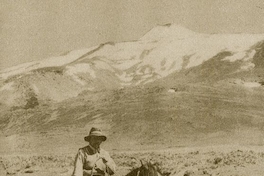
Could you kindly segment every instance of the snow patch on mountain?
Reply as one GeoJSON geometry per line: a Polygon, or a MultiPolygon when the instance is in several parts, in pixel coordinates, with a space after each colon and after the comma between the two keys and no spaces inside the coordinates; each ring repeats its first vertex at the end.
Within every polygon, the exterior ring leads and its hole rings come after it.
{"type": "Polygon", "coordinates": [[[46,59],[40,62],[39,64],[39,68],[48,67],[52,67],[61,66],[67,64],[76,60],[76,58],[78,58],[80,57],[91,50],[95,49],[94,48],[93,46],[92,48],[77,50],[72,51],[68,53],[68,54],[64,56],[52,57],[48,59],[46,59]]]}
{"type": "Polygon", "coordinates": [[[133,80],[133,76],[130,76],[124,72],[120,75],[118,74],[115,75],[120,79],[121,83],[121,85],[131,85],[131,81],[133,80]]]}
{"type": "Polygon", "coordinates": [[[261,87],[261,84],[258,82],[253,82],[245,81],[238,79],[234,81],[234,83],[245,87],[248,88],[254,88],[261,87]]]}
{"type": "Polygon", "coordinates": [[[9,68],[0,71],[0,79],[7,79],[7,78],[12,76],[29,72],[40,68],[49,67],[56,67],[64,65],[74,61],[86,53],[94,49],[96,47],[92,47],[92,48],[78,50],[72,51],[70,52],[66,55],[55,57],[53,57],[39,61],[35,61],[19,65],[9,68]]]}
{"type": "Polygon", "coordinates": [[[244,82],[244,86],[247,87],[252,88],[259,87],[262,85],[260,83],[256,82],[244,82]]]}
{"type": "Polygon", "coordinates": [[[93,63],[98,70],[109,70],[107,71],[115,72],[115,71],[112,66],[108,63],[106,61],[96,60],[97,61],[93,61],[93,63]]]}
{"type": "Polygon", "coordinates": [[[36,68],[37,63],[35,62],[29,62],[31,63],[26,63],[19,65],[9,68],[5,69],[0,72],[0,79],[6,79],[11,76],[20,74],[26,72],[35,68],[36,68]]]}
{"type": "Polygon", "coordinates": [[[166,24],[168,25],[163,25],[155,27],[142,37],[141,36],[140,40],[149,40],[158,41],[165,38],[170,37],[176,39],[186,39],[187,37],[191,37],[195,35],[196,33],[192,31],[187,29],[180,25],[170,24],[166,24]]]}
{"type": "Polygon", "coordinates": [[[231,56],[227,56],[227,57],[222,60],[224,60],[228,61],[233,62],[240,60],[247,61],[253,58],[256,52],[257,51],[253,50],[249,52],[245,51],[243,51],[236,53],[235,54],[231,56]]]}
{"type": "Polygon", "coordinates": [[[119,62],[115,64],[113,64],[113,67],[117,68],[115,69],[123,70],[123,71],[128,69],[141,62],[141,60],[137,59],[133,59],[135,60],[125,60],[121,62],[119,62]]]}
{"type": "Polygon", "coordinates": [[[66,69],[65,73],[73,78],[74,80],[82,85],[85,85],[86,83],[86,81],[81,79],[82,78],[77,75],[80,74],[84,74],[88,73],[91,78],[96,79],[96,74],[92,67],[89,64],[83,63],[79,64],[78,64],[67,66],[66,65],[66,69]]]}
{"type": "Polygon", "coordinates": [[[255,66],[255,64],[250,62],[246,62],[248,63],[244,63],[244,65],[242,65],[240,69],[244,71],[247,71],[253,69],[255,66]]]}
{"type": "Polygon", "coordinates": [[[264,35],[245,35],[247,36],[239,35],[233,35],[235,36],[230,35],[226,36],[227,35],[213,35],[213,36],[205,38],[197,38],[195,45],[194,47],[192,44],[190,48],[193,48],[195,55],[191,56],[189,64],[188,63],[187,68],[193,67],[201,64],[202,62],[207,60],[213,57],[219,53],[224,51],[228,51],[235,54],[232,55],[234,56],[230,56],[225,59],[231,62],[233,62],[237,60],[242,60],[246,58],[246,61],[254,56],[254,51],[248,55],[247,52],[250,47],[262,40],[264,40],[264,35]],[[248,58],[245,57],[248,56],[248,58]]]}
{"type": "Polygon", "coordinates": [[[223,60],[226,61],[234,62],[238,60],[241,60],[241,58],[245,58],[246,54],[246,52],[241,52],[234,54],[235,55],[225,57],[223,60]]]}
{"type": "Polygon", "coordinates": [[[69,75],[77,75],[79,73],[89,73],[91,77],[95,79],[96,77],[95,71],[92,68],[89,64],[76,64],[74,65],[68,66],[66,67],[66,71],[65,73],[69,75]]]}
{"type": "Polygon", "coordinates": [[[247,56],[242,60],[244,61],[248,61],[252,59],[253,59],[254,55],[256,54],[256,50],[252,50],[251,52],[247,53],[247,56]]]}
{"type": "Polygon", "coordinates": [[[128,42],[121,42],[123,43],[118,43],[114,45],[105,45],[99,50],[89,55],[89,58],[97,57],[102,58],[106,58],[109,60],[113,61],[124,60],[128,60],[136,58],[140,58],[139,57],[141,53],[146,47],[146,46],[148,43],[128,42]]]}

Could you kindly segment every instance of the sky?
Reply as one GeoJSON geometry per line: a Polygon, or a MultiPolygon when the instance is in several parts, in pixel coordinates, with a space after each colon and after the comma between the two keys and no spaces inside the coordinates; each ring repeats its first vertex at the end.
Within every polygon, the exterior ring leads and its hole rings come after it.
{"type": "Polygon", "coordinates": [[[116,42],[136,40],[142,36],[151,29],[158,25],[172,23],[181,25],[193,31],[201,33],[264,33],[264,0],[73,0],[47,0],[43,1],[27,0],[1,0],[0,5],[0,70],[26,62],[44,59],[54,56],[58,56],[68,51],[86,48],[110,41],[116,42]]]}

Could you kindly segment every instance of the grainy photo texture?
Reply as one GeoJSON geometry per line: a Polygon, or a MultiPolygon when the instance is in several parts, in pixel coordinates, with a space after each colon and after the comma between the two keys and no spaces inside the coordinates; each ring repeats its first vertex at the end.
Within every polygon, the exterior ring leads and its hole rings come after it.
{"type": "Polygon", "coordinates": [[[103,0],[1,0],[0,7],[0,176],[226,176],[264,176],[264,7],[264,1],[260,0],[103,0]]]}

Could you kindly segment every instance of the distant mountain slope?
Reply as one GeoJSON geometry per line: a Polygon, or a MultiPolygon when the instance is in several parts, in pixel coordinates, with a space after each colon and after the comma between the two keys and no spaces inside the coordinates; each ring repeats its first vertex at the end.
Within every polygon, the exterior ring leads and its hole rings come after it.
{"type": "MultiPolygon", "coordinates": [[[[257,136],[257,142],[252,139],[252,134],[262,134],[264,122],[263,118],[264,82],[264,35],[238,34],[231,35],[217,34],[198,34],[181,27],[173,25],[164,25],[153,29],[137,41],[117,43],[107,43],[87,49],[72,52],[56,58],[21,65],[1,71],[0,106],[0,127],[4,135],[8,135],[35,131],[41,135],[56,130],[69,131],[69,135],[84,133],[92,126],[98,126],[104,129],[112,139],[118,139],[111,143],[112,148],[125,148],[129,145],[170,146],[175,146],[207,142],[218,143],[228,143],[237,137],[247,143],[255,143],[262,145],[261,136],[257,136]]],[[[65,139],[69,138],[65,135],[65,139]]]]}
{"type": "Polygon", "coordinates": [[[62,101],[71,97],[75,97],[83,91],[87,90],[92,91],[117,88],[129,86],[143,85],[165,77],[174,72],[198,66],[204,62],[213,58],[221,53],[230,53],[220,59],[224,61],[234,62],[241,61],[241,66],[236,71],[254,68],[255,64],[251,61],[256,52],[256,46],[264,39],[264,35],[242,34],[225,35],[216,34],[212,35],[196,33],[177,25],[166,25],[154,28],[137,41],[116,43],[107,43],[87,49],[73,51],[61,56],[40,61],[27,63],[0,71],[0,91],[1,103],[11,106],[27,106],[28,100],[34,97],[39,101],[62,101]]]}

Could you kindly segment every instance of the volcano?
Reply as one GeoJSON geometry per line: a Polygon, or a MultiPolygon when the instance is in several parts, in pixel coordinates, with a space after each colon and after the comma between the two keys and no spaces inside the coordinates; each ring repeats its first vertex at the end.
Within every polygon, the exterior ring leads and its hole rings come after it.
{"type": "Polygon", "coordinates": [[[0,127],[5,136],[34,133],[38,135],[45,133],[52,133],[57,130],[65,132],[64,136],[83,133],[87,132],[87,128],[93,126],[102,127],[112,137],[120,140],[111,144],[112,148],[120,148],[130,146],[153,146],[160,145],[173,146],[190,145],[194,143],[228,143],[233,142],[235,137],[243,143],[262,143],[261,137],[253,140],[251,134],[246,131],[253,131],[260,135],[263,129],[264,119],[263,103],[264,65],[264,34],[207,34],[197,33],[175,24],[169,24],[153,28],[138,40],[118,43],[110,42],[86,49],[71,51],[60,56],[22,64],[0,71],[0,127]]]}

